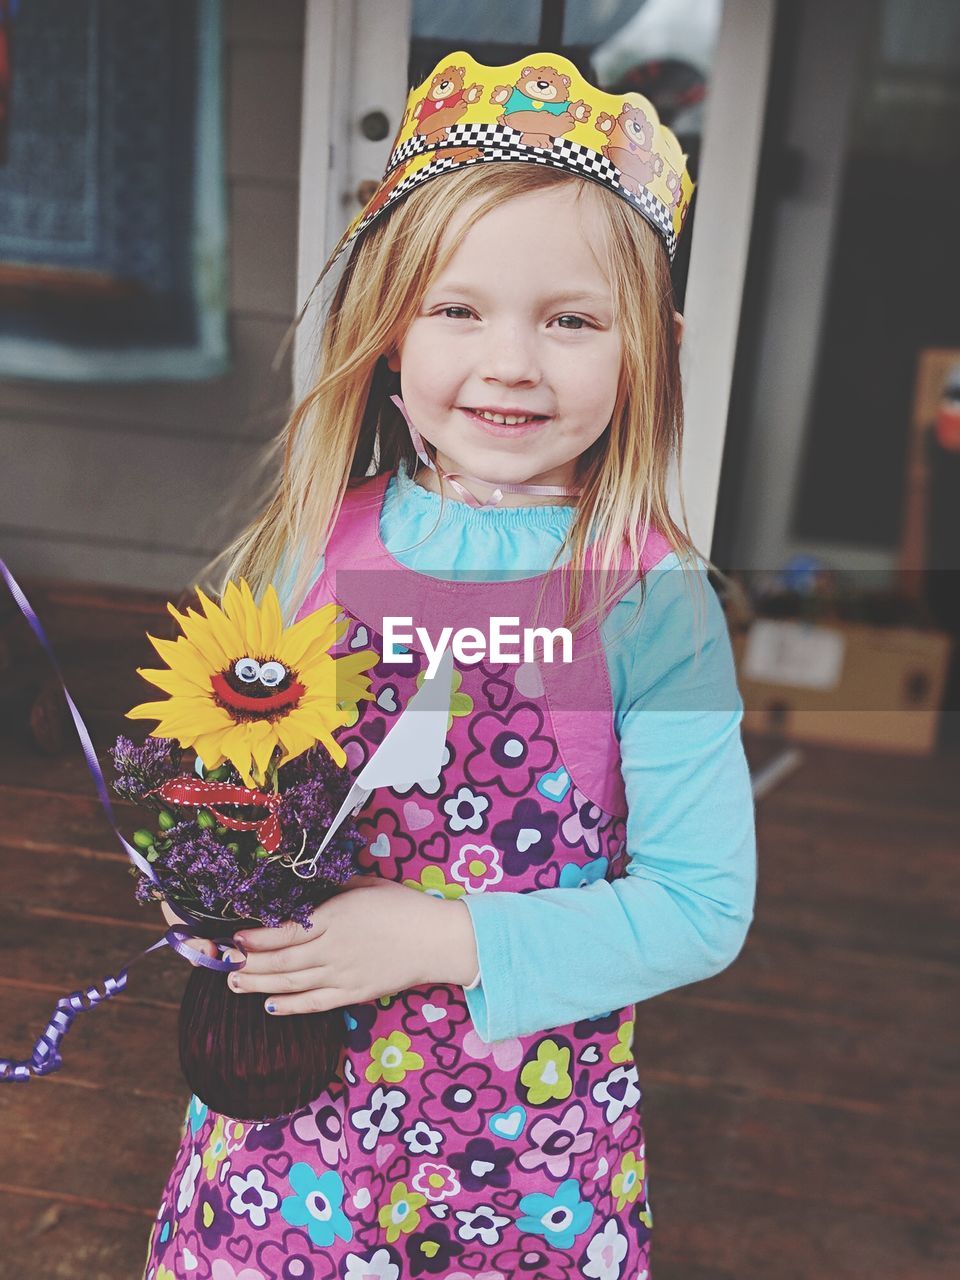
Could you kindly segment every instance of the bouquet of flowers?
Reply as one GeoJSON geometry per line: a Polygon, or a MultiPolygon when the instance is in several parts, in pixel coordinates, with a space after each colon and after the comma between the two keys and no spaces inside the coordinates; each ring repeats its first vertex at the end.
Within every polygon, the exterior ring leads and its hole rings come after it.
{"type": "MultiPolygon", "coordinates": [[[[310,912],[359,870],[355,857],[362,841],[349,815],[368,794],[344,780],[345,753],[331,734],[356,720],[359,700],[372,698],[368,671],[379,659],[371,649],[334,658],[329,651],[345,627],[336,604],[327,604],[285,630],[275,589],[270,585],[258,607],[246,582],[227,584],[221,608],[197,590],[203,613],[168,606],[184,634],[173,641],[148,637],[167,666],[138,672],[168,695],[166,700],[139,704],[126,715],[159,722],[140,748],[122,734],[111,751],[117,796],[153,810],[152,821],[132,836],[150,871],[134,868],[139,902],[166,901],[193,934],[228,945],[230,934],[246,925],[276,926],[289,919],[310,928],[310,912]],[[194,751],[193,773],[182,772],[183,752],[194,751]]],[[[239,1119],[264,1119],[286,1114],[319,1095],[337,1073],[345,1028],[342,1011],[270,1018],[261,996],[234,994],[226,985],[227,964],[196,953],[198,962],[188,981],[180,1011],[180,1058],[183,1071],[194,1092],[213,1109],[239,1119]]]]}

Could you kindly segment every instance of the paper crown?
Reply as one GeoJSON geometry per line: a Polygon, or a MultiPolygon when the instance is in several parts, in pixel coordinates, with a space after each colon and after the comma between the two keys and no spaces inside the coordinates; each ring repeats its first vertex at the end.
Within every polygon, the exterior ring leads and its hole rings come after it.
{"type": "Polygon", "coordinates": [[[662,237],[672,262],[694,189],[679,142],[670,129],[660,123],[655,107],[639,93],[613,94],[597,89],[562,55],[540,52],[509,64],[491,67],[477,62],[464,50],[445,55],[428,77],[411,90],[384,174],[374,195],[347,228],[327,262],[323,275],[350,243],[388,209],[421,184],[444,173],[487,161],[523,161],[558,168],[603,185],[628,202],[662,237]]]}

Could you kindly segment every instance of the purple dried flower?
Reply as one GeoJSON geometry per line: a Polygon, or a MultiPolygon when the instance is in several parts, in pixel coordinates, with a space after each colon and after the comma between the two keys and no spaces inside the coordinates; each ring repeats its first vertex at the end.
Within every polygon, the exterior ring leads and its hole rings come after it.
{"type": "MultiPolygon", "coordinates": [[[[156,887],[144,876],[137,887],[137,901],[151,901],[160,896],[220,917],[254,919],[271,928],[289,919],[307,925],[312,908],[329,896],[331,887],[342,884],[358,870],[355,855],[363,841],[353,821],[346,821],[317,862],[317,876],[303,880],[279,859],[317,848],[346,795],[351,779],[331,761],[324,748],[317,746],[281,768],[278,779],[282,800],[277,813],[281,831],[281,843],[274,856],[256,857],[256,832],[220,831],[214,826],[200,826],[197,809],[166,805],[177,820],[169,830],[158,833],[153,867],[158,883],[156,887]]],[[[119,758],[131,777],[137,769],[145,790],[149,764],[154,769],[149,781],[158,786],[172,774],[158,777],[158,770],[165,767],[160,752],[145,761],[131,753],[132,744],[125,743],[119,758]]],[[[248,820],[258,811],[225,803],[215,806],[225,815],[236,814],[248,820]]],[[[222,779],[239,783],[239,775],[231,768],[222,779]]]]}
{"type": "Polygon", "coordinates": [[[173,739],[148,737],[142,746],[138,747],[127,736],[119,735],[114,746],[107,751],[117,775],[111,786],[119,798],[135,803],[143,803],[150,792],[178,774],[180,768],[182,753],[179,744],[173,739]]]}

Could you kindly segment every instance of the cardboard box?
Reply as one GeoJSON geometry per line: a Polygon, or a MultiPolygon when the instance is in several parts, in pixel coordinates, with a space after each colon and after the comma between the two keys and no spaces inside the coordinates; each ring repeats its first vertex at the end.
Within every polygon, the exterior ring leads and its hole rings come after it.
{"type": "Polygon", "coordinates": [[[746,731],[776,734],[790,740],[817,742],[846,747],[920,755],[933,753],[953,639],[944,632],[900,627],[879,627],[839,620],[814,623],[757,618],[747,628],[731,636],[745,712],[743,726],[746,731]]]}

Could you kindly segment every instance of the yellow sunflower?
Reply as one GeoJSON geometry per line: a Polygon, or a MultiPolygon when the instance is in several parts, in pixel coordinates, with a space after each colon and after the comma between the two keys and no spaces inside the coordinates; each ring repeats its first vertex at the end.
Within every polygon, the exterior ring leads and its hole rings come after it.
{"type": "Polygon", "coordinates": [[[343,750],[332,736],[332,730],[354,720],[357,701],[372,698],[369,676],[361,675],[377,663],[378,655],[370,649],[335,658],[328,652],[346,629],[337,603],[327,604],[285,630],[276,590],[270,584],[259,607],[244,579],[227,584],[220,607],[197,590],[204,614],[188,609],[183,616],[172,603],[167,606],[184,633],[174,641],[147,636],[167,666],[163,669],[138,669],[138,673],[169,695],[168,700],[142,703],[127,712],[128,718],[158,720],[150,736],[174,738],[185,748],[193,748],[210,770],[229,759],[249,787],[262,786],[275,751],[279,748],[278,767],[321,741],[340,767],[347,761],[343,750]]]}

